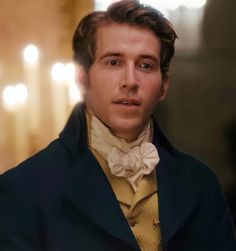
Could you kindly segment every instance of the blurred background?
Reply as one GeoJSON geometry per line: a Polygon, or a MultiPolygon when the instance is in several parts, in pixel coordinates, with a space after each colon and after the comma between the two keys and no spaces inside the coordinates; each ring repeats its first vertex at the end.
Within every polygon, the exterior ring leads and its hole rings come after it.
{"type": "MultiPolygon", "coordinates": [[[[71,39],[76,26],[81,17],[94,9],[101,10],[106,8],[113,0],[23,0],[19,1],[11,0],[0,0],[0,173],[4,172],[45,146],[56,137],[62,129],[69,114],[74,104],[81,100],[81,95],[74,82],[73,72],[71,43],[71,39]]],[[[173,144],[209,165],[217,175],[229,202],[234,218],[236,214],[236,85],[235,75],[236,71],[236,14],[236,0],[139,0],[160,9],[173,24],[179,37],[176,46],[176,54],[171,67],[171,88],[166,102],[160,106],[156,113],[157,117],[173,144]]]]}

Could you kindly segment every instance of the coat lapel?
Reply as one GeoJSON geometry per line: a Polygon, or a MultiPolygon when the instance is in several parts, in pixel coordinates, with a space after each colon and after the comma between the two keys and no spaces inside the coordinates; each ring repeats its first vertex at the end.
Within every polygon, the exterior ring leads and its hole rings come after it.
{"type": "Polygon", "coordinates": [[[195,207],[198,202],[201,195],[201,191],[199,191],[199,187],[195,190],[193,180],[189,179],[192,175],[191,173],[193,162],[189,162],[187,157],[182,154],[172,146],[172,145],[168,140],[154,118],[154,132],[153,143],[157,147],[160,158],[157,168],[158,199],[159,205],[160,225],[164,250],[166,250],[169,242],[172,238],[180,229],[188,219],[195,208],[195,207]]]}
{"type": "Polygon", "coordinates": [[[187,174],[180,173],[182,168],[179,167],[187,164],[179,155],[176,151],[175,156],[169,156],[162,150],[160,150],[161,160],[158,166],[157,170],[158,190],[159,200],[160,220],[161,228],[164,250],[168,245],[168,243],[172,238],[180,229],[188,219],[193,211],[200,198],[201,194],[199,191],[192,188],[188,180],[187,174]]]}
{"type": "Polygon", "coordinates": [[[129,244],[137,250],[139,250],[136,240],[131,231],[127,221],[121,210],[117,200],[105,175],[90,151],[87,151],[80,154],[73,169],[72,174],[73,180],[65,196],[66,200],[74,205],[78,209],[78,213],[82,214],[93,223],[115,237],[124,241],[129,244]]]}

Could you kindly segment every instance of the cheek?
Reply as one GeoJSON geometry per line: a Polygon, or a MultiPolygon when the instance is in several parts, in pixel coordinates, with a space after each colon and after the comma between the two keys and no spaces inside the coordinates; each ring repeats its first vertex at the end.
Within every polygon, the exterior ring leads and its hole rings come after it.
{"type": "Polygon", "coordinates": [[[90,104],[90,105],[93,109],[94,110],[101,111],[105,106],[106,108],[108,104],[109,93],[103,85],[96,81],[97,82],[90,83],[90,85],[88,89],[87,90],[87,100],[90,104]]]}
{"type": "Polygon", "coordinates": [[[154,88],[149,88],[148,91],[145,92],[145,96],[144,98],[146,105],[146,109],[150,111],[152,113],[156,106],[161,102],[160,97],[160,88],[156,88],[156,87],[154,88]]]}
{"type": "Polygon", "coordinates": [[[152,85],[148,85],[148,84],[144,86],[143,92],[145,95],[146,99],[149,99],[153,101],[158,100],[160,95],[161,89],[161,84],[153,83],[152,85]]]}
{"type": "Polygon", "coordinates": [[[114,79],[114,75],[113,78],[108,75],[109,74],[104,74],[102,71],[101,74],[94,74],[90,79],[90,86],[92,91],[96,94],[102,97],[104,97],[104,95],[109,95],[114,88],[114,83],[113,85],[114,79]]]}

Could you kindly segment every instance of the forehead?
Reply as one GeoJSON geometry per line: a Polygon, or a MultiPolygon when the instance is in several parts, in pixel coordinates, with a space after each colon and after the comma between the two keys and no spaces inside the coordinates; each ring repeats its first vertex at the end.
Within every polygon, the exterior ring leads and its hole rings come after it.
{"type": "Polygon", "coordinates": [[[159,37],[157,37],[153,31],[147,28],[142,27],[134,25],[124,24],[117,24],[113,23],[99,27],[96,33],[96,57],[100,54],[106,53],[108,51],[115,52],[133,53],[140,54],[138,53],[146,54],[144,53],[151,54],[155,54],[156,56],[160,56],[161,44],[159,37]]]}

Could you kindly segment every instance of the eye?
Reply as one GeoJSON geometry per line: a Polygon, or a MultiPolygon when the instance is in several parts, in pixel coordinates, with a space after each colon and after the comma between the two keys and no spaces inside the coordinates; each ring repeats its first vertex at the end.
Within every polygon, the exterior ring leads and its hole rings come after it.
{"type": "Polygon", "coordinates": [[[121,64],[122,63],[118,60],[115,59],[108,61],[107,64],[113,66],[120,66],[121,64]]]}
{"type": "Polygon", "coordinates": [[[149,72],[153,70],[154,69],[154,65],[150,63],[144,62],[145,63],[141,63],[139,66],[139,68],[140,68],[145,71],[149,72]]]}

